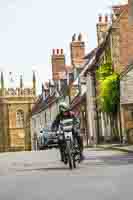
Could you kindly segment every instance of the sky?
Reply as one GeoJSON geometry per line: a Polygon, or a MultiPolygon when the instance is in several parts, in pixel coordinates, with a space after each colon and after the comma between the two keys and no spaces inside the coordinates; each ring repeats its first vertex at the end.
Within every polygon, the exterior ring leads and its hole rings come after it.
{"type": "Polygon", "coordinates": [[[23,74],[25,85],[30,86],[32,79],[32,73],[33,69],[36,73],[37,81],[37,87],[40,92],[41,83],[51,78],[51,54],[53,48],[63,48],[65,52],[67,59],[67,64],[69,64],[69,45],[71,41],[72,36],[74,33],[78,34],[81,32],[86,43],[86,53],[96,46],[96,25],[99,13],[110,13],[112,4],[125,3],[125,0],[92,0],[94,1],[86,0],[0,0],[0,71],[3,71],[5,76],[6,82],[9,86],[10,82],[9,72],[12,72],[12,76],[15,84],[18,84],[19,76],[23,74]]]}

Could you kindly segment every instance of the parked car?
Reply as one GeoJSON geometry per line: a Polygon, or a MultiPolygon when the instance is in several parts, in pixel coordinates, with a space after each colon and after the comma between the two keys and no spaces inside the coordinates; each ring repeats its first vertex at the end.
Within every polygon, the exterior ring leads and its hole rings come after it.
{"type": "Polygon", "coordinates": [[[56,133],[51,131],[51,130],[47,128],[43,128],[40,132],[37,138],[37,145],[39,150],[42,150],[55,147],[58,147],[58,139],[56,133]]]}

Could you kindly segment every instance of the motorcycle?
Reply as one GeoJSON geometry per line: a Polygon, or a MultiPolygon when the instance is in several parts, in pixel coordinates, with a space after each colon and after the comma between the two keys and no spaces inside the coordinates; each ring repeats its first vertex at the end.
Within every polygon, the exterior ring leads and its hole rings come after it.
{"type": "Polygon", "coordinates": [[[65,164],[69,164],[69,168],[71,169],[76,168],[77,161],[79,164],[80,162],[80,151],[79,146],[77,140],[76,136],[75,138],[72,132],[72,129],[68,131],[68,130],[66,131],[61,123],[58,131],[58,136],[59,144],[60,144],[59,146],[61,147],[60,151],[62,159],[62,160],[64,163],[65,164]]]}

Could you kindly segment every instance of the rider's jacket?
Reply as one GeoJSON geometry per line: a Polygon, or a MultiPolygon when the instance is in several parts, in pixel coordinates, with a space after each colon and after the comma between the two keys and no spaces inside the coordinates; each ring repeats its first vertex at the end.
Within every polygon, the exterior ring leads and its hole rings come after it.
{"type": "Polygon", "coordinates": [[[63,113],[59,113],[54,121],[52,125],[52,130],[58,130],[59,126],[59,125],[63,126],[63,130],[66,131],[71,131],[73,129],[74,132],[77,132],[79,128],[80,124],[79,120],[77,118],[74,113],[70,111],[67,111],[63,113]]]}

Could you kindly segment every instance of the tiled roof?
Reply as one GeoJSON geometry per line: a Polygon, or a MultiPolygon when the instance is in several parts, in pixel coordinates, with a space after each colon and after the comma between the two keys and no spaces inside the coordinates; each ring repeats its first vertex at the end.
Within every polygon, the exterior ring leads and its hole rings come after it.
{"type": "Polygon", "coordinates": [[[47,97],[44,101],[42,95],[40,98],[36,103],[32,109],[32,115],[33,115],[40,112],[46,108],[57,99],[55,95],[55,92],[51,97],[50,95],[48,96],[47,97]]]}
{"type": "Polygon", "coordinates": [[[109,28],[111,29],[109,29],[105,39],[98,47],[94,49],[92,56],[93,57],[95,58],[93,60],[90,64],[90,60],[91,60],[89,56],[88,62],[87,64],[89,65],[87,66],[85,71],[84,72],[84,76],[86,76],[89,71],[96,71],[94,70],[98,67],[99,61],[99,59],[104,50],[104,49],[107,44],[110,34],[110,33],[112,29],[112,27],[109,28]]]}
{"type": "Polygon", "coordinates": [[[70,109],[72,109],[76,106],[80,104],[81,104],[82,101],[85,101],[86,95],[86,94],[85,92],[82,96],[78,95],[74,98],[72,102],[71,101],[70,109]]]}
{"type": "Polygon", "coordinates": [[[112,9],[115,15],[117,16],[115,20],[114,18],[114,22],[119,23],[119,22],[121,18],[125,12],[128,12],[128,4],[123,5],[113,6],[112,9]]]}
{"type": "Polygon", "coordinates": [[[97,50],[97,48],[94,48],[91,52],[86,55],[85,55],[84,59],[88,59],[87,60],[92,58],[93,57],[97,50]]]}
{"type": "Polygon", "coordinates": [[[67,90],[68,90],[68,87],[66,87],[59,92],[60,96],[58,98],[56,95],[56,90],[55,93],[54,91],[52,95],[48,95],[45,99],[46,100],[43,100],[43,96],[41,94],[40,97],[39,96],[38,100],[32,109],[32,115],[36,114],[46,109],[52,104],[64,95],[65,95],[67,90]]]}
{"type": "Polygon", "coordinates": [[[122,4],[124,5],[120,5],[112,6],[113,11],[118,10],[119,10],[120,13],[124,11],[126,9],[127,11],[128,7],[128,4],[122,4]]]}

